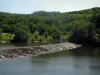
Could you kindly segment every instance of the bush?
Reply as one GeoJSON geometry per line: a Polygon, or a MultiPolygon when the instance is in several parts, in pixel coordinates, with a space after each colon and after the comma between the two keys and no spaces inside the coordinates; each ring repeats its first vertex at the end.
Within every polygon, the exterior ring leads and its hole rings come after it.
{"type": "Polygon", "coordinates": [[[2,33],[1,36],[1,40],[8,41],[15,39],[13,38],[15,37],[11,34],[7,33],[2,33]]]}
{"type": "Polygon", "coordinates": [[[96,43],[100,43],[100,29],[94,29],[96,30],[92,31],[91,35],[92,41],[96,43]]]}
{"type": "Polygon", "coordinates": [[[68,33],[64,35],[61,35],[61,40],[66,41],[68,41],[72,35],[71,32],[68,33]]]}

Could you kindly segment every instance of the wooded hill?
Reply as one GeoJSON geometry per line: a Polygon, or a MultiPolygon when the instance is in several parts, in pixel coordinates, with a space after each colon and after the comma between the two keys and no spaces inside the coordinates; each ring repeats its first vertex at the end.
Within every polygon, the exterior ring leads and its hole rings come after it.
{"type": "Polygon", "coordinates": [[[99,44],[100,42],[100,7],[96,7],[94,8],[84,10],[68,12],[64,13],[56,12],[52,12],[40,11],[34,12],[31,14],[18,14],[14,13],[0,12],[0,31],[3,33],[10,33],[15,35],[14,41],[25,41],[29,38],[29,34],[34,34],[36,32],[40,33],[39,34],[39,35],[43,35],[45,39],[46,38],[49,36],[54,37],[56,35],[63,35],[69,32],[72,32],[73,34],[71,38],[68,40],[76,43],[90,43],[88,42],[99,44]]]}

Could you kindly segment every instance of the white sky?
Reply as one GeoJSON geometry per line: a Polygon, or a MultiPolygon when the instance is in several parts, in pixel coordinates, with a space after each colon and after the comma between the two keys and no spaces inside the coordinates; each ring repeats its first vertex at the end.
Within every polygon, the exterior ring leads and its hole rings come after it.
{"type": "Polygon", "coordinates": [[[35,11],[41,11],[39,10],[50,11],[58,11],[63,12],[74,11],[79,10],[86,9],[94,7],[100,7],[100,0],[0,0],[0,11],[4,12],[17,13],[25,13],[23,14],[31,13],[35,11]]]}

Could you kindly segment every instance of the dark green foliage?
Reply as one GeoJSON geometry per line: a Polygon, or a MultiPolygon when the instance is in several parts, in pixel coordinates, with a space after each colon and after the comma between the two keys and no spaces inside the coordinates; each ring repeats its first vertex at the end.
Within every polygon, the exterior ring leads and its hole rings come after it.
{"type": "Polygon", "coordinates": [[[70,39],[71,42],[78,43],[79,44],[84,43],[84,38],[82,36],[81,32],[79,30],[75,30],[73,33],[72,37],[70,39]]]}
{"type": "Polygon", "coordinates": [[[1,39],[2,29],[0,29],[0,41],[1,39]]]}
{"type": "MultiPolygon", "coordinates": [[[[29,37],[29,34],[33,34],[37,31],[40,33],[38,34],[42,36],[41,39],[45,38],[49,38],[47,37],[50,36],[49,39],[54,38],[56,36],[62,35],[66,33],[67,32],[71,32],[74,34],[70,36],[72,36],[69,40],[73,42],[84,43],[86,43],[88,39],[88,43],[90,41],[96,42],[96,40],[98,44],[99,40],[99,32],[97,32],[100,28],[100,8],[98,7],[94,7],[96,8],[93,8],[85,10],[69,12],[64,13],[56,12],[51,12],[41,11],[35,12],[31,14],[15,14],[0,12],[0,29],[2,29],[2,32],[15,34],[14,42],[15,41],[27,41],[29,37]]],[[[61,38],[66,39],[67,39],[68,36],[67,35],[61,38]]]]}
{"type": "Polygon", "coordinates": [[[90,40],[89,38],[89,40],[96,44],[100,44],[100,12],[96,12],[98,11],[96,9],[95,14],[93,14],[90,20],[91,24],[88,29],[89,29],[89,34],[88,32],[89,35],[90,40]]]}
{"type": "Polygon", "coordinates": [[[26,41],[28,38],[28,36],[24,30],[19,30],[15,32],[15,36],[14,41],[18,42],[19,41],[26,41]]]}
{"type": "Polygon", "coordinates": [[[18,24],[16,28],[16,29],[14,33],[15,33],[15,36],[14,41],[18,42],[18,41],[22,42],[20,41],[27,41],[29,34],[29,28],[27,26],[23,25],[19,26],[18,24]]]}
{"type": "Polygon", "coordinates": [[[98,14],[93,14],[92,19],[91,17],[91,22],[94,23],[95,27],[98,28],[99,27],[100,29],[100,13],[96,13],[98,14]]]}
{"type": "Polygon", "coordinates": [[[96,29],[92,31],[91,34],[92,41],[95,43],[100,43],[100,29],[96,29]]]}

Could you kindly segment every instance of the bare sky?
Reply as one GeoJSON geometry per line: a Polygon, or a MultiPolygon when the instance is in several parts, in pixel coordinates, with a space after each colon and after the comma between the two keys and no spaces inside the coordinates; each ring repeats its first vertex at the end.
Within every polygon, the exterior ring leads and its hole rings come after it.
{"type": "Polygon", "coordinates": [[[41,11],[39,10],[50,11],[58,11],[63,12],[74,11],[79,10],[86,9],[94,7],[100,7],[100,0],[0,0],[0,11],[4,12],[17,13],[25,13],[23,14],[31,13],[35,11],[41,11]]]}

